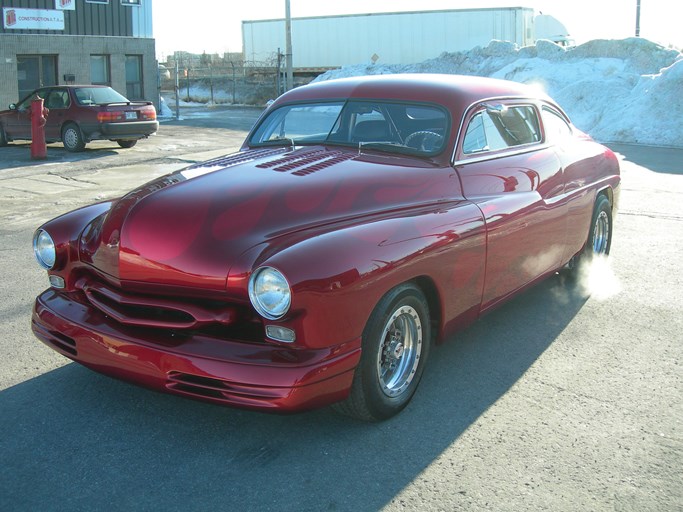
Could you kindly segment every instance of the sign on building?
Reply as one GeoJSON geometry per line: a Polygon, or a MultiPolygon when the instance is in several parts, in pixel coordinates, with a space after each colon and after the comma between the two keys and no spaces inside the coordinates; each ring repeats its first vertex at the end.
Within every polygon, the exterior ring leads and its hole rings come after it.
{"type": "Polygon", "coordinates": [[[60,10],[75,10],[76,4],[76,0],[55,0],[55,9],[60,10]]]}
{"type": "Polygon", "coordinates": [[[3,8],[3,25],[5,29],[30,30],[52,30],[63,31],[65,27],[64,14],[62,10],[32,9],[10,8],[3,8]]]}

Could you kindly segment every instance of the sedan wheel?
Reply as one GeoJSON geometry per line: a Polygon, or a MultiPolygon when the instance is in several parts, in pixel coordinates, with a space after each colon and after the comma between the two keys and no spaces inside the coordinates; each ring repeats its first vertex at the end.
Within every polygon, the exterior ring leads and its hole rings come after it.
{"type": "Polygon", "coordinates": [[[131,148],[136,145],[137,141],[138,140],[117,140],[118,145],[122,148],[131,148]]]}
{"type": "Polygon", "coordinates": [[[423,293],[414,285],[406,284],[393,289],[379,302],[368,321],[362,337],[362,353],[359,365],[356,369],[350,395],[345,401],[335,405],[335,409],[344,414],[368,421],[376,421],[388,418],[400,412],[410,401],[420,381],[430,348],[431,340],[429,309],[423,293]]]}
{"type": "Polygon", "coordinates": [[[85,146],[85,143],[79,128],[74,124],[70,124],[63,128],[62,135],[62,141],[64,146],[67,151],[74,152],[79,152],[83,150],[85,146]]]}

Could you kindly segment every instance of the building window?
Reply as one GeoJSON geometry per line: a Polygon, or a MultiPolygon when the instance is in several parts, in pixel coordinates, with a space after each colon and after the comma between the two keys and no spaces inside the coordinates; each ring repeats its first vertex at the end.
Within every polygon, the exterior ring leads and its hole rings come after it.
{"type": "Polygon", "coordinates": [[[126,55],[125,63],[126,83],[126,95],[129,100],[142,100],[143,98],[142,63],[142,55],[126,55]]]}
{"type": "Polygon", "coordinates": [[[21,99],[30,94],[33,90],[43,86],[57,85],[57,56],[53,55],[17,55],[17,67],[19,98],[21,99]]]}
{"type": "Polygon", "coordinates": [[[90,55],[91,65],[91,83],[98,85],[110,85],[110,64],[108,55],[90,55]]]}
{"type": "Polygon", "coordinates": [[[140,6],[141,4],[141,0],[120,0],[121,5],[134,6],[140,6]]]}

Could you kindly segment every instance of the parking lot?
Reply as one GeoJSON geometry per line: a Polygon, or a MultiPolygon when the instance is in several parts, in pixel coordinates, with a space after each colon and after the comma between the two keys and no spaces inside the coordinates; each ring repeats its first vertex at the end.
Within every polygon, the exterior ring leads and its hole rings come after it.
{"type": "Polygon", "coordinates": [[[186,110],[181,121],[163,122],[158,134],[128,150],[108,142],[94,142],[81,154],[66,153],[61,144],[49,144],[46,162],[31,162],[28,143],[0,149],[0,295],[0,491],[0,510],[271,510],[275,511],[444,510],[564,510],[683,511],[683,287],[680,264],[683,247],[683,149],[612,145],[622,160],[623,183],[610,264],[575,284],[556,275],[491,314],[434,351],[419,391],[406,411],[385,423],[365,424],[338,416],[328,409],[292,416],[277,416],[213,406],[156,393],[104,377],[69,361],[38,342],[29,330],[33,298],[48,285],[45,273],[34,261],[31,246],[32,231],[45,220],[91,202],[118,195],[163,173],[238,149],[247,130],[259,114],[259,109],[220,108],[211,112],[186,110]]]}

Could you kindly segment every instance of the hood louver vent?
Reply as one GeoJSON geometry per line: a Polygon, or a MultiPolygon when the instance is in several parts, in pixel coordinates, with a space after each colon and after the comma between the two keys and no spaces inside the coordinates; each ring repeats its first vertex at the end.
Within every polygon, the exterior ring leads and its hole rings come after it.
{"type": "Polygon", "coordinates": [[[304,176],[334,165],[341,162],[355,158],[354,154],[345,153],[338,151],[318,150],[301,154],[288,156],[257,165],[258,168],[271,168],[275,171],[280,172],[286,172],[295,171],[290,174],[298,176],[304,176]]]}

